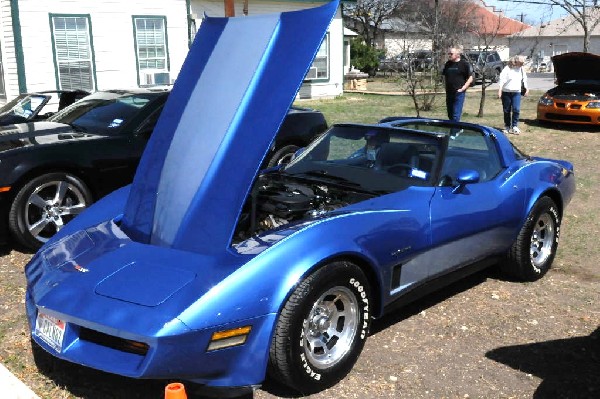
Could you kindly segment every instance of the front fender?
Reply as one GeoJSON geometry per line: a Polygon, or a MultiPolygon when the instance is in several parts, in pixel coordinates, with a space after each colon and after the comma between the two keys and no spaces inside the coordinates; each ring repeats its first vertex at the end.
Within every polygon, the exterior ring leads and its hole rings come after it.
{"type": "Polygon", "coordinates": [[[202,329],[211,325],[231,322],[271,313],[278,313],[293,290],[305,276],[332,259],[343,257],[358,257],[371,269],[379,287],[380,303],[384,304],[388,300],[389,284],[391,265],[400,263],[428,245],[427,227],[419,223],[410,211],[379,211],[346,214],[316,222],[284,238],[255,256],[239,255],[248,257],[248,261],[232,273],[180,315],[181,320],[191,329],[202,329]],[[399,255],[398,248],[409,248],[399,255]]]}

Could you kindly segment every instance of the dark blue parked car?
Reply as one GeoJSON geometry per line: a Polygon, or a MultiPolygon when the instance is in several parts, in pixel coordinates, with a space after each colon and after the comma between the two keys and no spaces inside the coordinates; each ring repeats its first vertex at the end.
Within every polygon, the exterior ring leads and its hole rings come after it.
{"type": "Polygon", "coordinates": [[[338,124],[303,150],[287,166],[260,171],[260,166],[321,42],[338,3],[304,11],[238,19],[206,18],[143,155],[132,185],[116,191],[78,216],[42,247],[26,267],[27,287],[26,307],[33,341],[54,357],[134,378],[184,379],[216,387],[258,386],[269,375],[306,395],[334,385],[351,370],[369,334],[371,321],[397,306],[467,274],[495,263],[515,278],[535,281],[548,271],[556,254],[562,215],[575,190],[574,166],[567,161],[533,158],[516,149],[500,131],[477,125],[424,119],[390,118],[384,123],[371,125],[338,124]],[[196,109],[209,110],[199,117],[196,109]]]}

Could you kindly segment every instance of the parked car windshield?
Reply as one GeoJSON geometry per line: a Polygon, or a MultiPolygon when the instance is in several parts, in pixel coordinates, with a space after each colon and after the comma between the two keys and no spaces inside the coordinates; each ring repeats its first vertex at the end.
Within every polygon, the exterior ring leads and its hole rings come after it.
{"type": "Polygon", "coordinates": [[[97,134],[114,135],[119,133],[128,122],[139,114],[145,107],[162,94],[161,92],[137,93],[107,92],[99,92],[86,97],[57,113],[48,119],[49,121],[63,123],[71,125],[79,131],[86,132],[91,132],[97,134]]]}
{"type": "Polygon", "coordinates": [[[306,149],[281,172],[287,175],[301,177],[309,177],[374,192],[393,192],[412,186],[426,186],[432,184],[433,174],[440,155],[441,139],[435,135],[419,134],[401,130],[370,126],[356,126],[336,125],[306,149]]]}
{"type": "Polygon", "coordinates": [[[5,120],[11,123],[17,123],[26,121],[33,113],[37,111],[40,106],[42,106],[47,99],[47,96],[35,94],[22,94],[0,108],[0,118],[3,122],[5,120]]]}

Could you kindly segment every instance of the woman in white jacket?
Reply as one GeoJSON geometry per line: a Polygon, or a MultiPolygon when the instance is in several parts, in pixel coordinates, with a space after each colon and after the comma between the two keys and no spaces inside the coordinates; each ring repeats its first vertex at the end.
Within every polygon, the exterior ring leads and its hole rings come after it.
{"type": "Polygon", "coordinates": [[[523,68],[525,57],[521,56],[513,56],[501,72],[499,79],[499,85],[498,96],[502,101],[504,117],[504,133],[520,134],[520,130],[518,127],[518,123],[520,111],[521,93],[521,83],[522,81],[525,89],[524,97],[529,93],[527,80],[527,76],[523,68]]]}

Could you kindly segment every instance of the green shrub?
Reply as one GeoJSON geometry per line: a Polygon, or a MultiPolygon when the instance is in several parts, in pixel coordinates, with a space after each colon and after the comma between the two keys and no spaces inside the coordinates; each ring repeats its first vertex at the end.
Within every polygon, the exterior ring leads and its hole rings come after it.
{"type": "Polygon", "coordinates": [[[371,76],[374,76],[379,64],[380,59],[384,57],[385,54],[383,50],[378,50],[364,43],[364,41],[360,38],[355,38],[351,40],[350,56],[351,58],[351,64],[356,68],[367,73],[371,76]]]}

